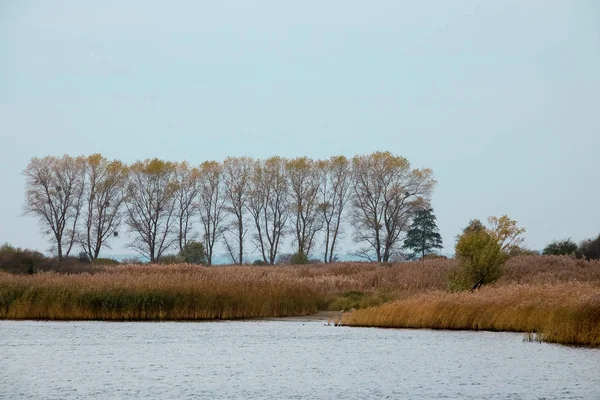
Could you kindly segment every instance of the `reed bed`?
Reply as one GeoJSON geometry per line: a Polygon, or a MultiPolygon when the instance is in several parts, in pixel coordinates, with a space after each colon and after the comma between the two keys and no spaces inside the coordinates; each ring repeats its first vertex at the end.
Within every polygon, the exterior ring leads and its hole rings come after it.
{"type": "Polygon", "coordinates": [[[523,256],[511,258],[503,267],[503,274],[496,284],[503,285],[518,283],[539,284],[569,282],[593,282],[600,283],[600,260],[596,260],[588,261],[567,256],[523,256]]]}
{"type": "Polygon", "coordinates": [[[424,290],[443,287],[452,263],[409,263],[393,266],[351,263],[328,266],[284,267],[229,266],[208,268],[189,265],[164,266],[160,265],[135,265],[105,268],[102,272],[91,274],[59,274],[51,272],[28,275],[14,275],[0,272],[0,318],[8,319],[113,320],[182,320],[227,319],[307,315],[337,304],[346,309],[355,306],[377,304],[392,298],[399,298],[401,292],[417,293],[424,290]]]}
{"type": "Polygon", "coordinates": [[[456,329],[482,329],[536,332],[542,340],[599,346],[600,262],[576,260],[568,257],[548,256],[514,257],[505,264],[502,278],[495,284],[475,293],[450,294],[446,292],[449,275],[457,266],[455,261],[439,259],[389,264],[352,263],[300,266],[217,266],[208,268],[190,265],[133,265],[103,266],[86,273],[71,273],[43,272],[31,275],[19,275],[0,272],[0,319],[113,320],[185,320],[236,319],[308,315],[321,310],[360,310],[344,314],[343,324],[369,326],[456,329]]]}
{"type": "Polygon", "coordinates": [[[511,331],[534,333],[540,341],[589,346],[600,346],[600,283],[567,282],[550,284],[516,284],[484,288],[475,292],[451,293],[439,291],[434,291],[370,308],[345,313],[342,318],[342,324],[350,326],[471,330],[511,331]]]}

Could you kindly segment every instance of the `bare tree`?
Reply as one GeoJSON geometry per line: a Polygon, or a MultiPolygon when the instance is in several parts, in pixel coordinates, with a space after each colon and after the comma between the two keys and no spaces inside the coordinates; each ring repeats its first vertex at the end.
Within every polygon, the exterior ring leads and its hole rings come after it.
{"type": "Polygon", "coordinates": [[[319,193],[322,182],[315,161],[306,157],[302,157],[287,161],[285,166],[289,184],[289,199],[291,219],[295,236],[294,240],[297,246],[297,252],[304,254],[308,257],[312,249],[316,233],[322,229],[323,225],[322,213],[319,207],[319,193]]]}
{"type": "Polygon", "coordinates": [[[199,181],[200,173],[198,169],[190,167],[187,162],[183,162],[176,165],[175,174],[175,178],[177,183],[177,187],[174,194],[175,196],[177,219],[177,235],[179,248],[180,252],[188,242],[197,239],[197,233],[193,231],[193,219],[197,213],[197,207],[194,206],[198,200],[199,188],[199,181]]]}
{"type": "Polygon", "coordinates": [[[365,243],[366,247],[359,250],[358,255],[371,261],[387,262],[396,250],[396,246],[403,239],[401,235],[406,232],[414,212],[427,206],[435,182],[432,178],[432,172],[428,169],[411,169],[408,160],[402,157],[397,157],[388,152],[377,152],[364,156],[355,156],[352,161],[353,167],[353,179],[354,183],[351,203],[352,207],[351,221],[354,228],[354,239],[356,243],[365,243]]]}
{"type": "Polygon", "coordinates": [[[252,159],[248,157],[228,157],[223,163],[223,175],[226,204],[225,211],[234,218],[229,231],[234,234],[228,235],[224,235],[224,240],[226,248],[234,264],[242,264],[244,257],[244,240],[247,230],[245,223],[246,210],[251,184],[252,173],[256,162],[252,159]],[[231,241],[235,245],[230,245],[231,241]]]}
{"type": "Polygon", "coordinates": [[[285,226],[289,213],[288,195],[289,187],[285,169],[285,160],[280,157],[272,157],[257,164],[252,175],[252,187],[248,201],[248,209],[253,219],[256,230],[254,237],[254,242],[259,250],[264,261],[272,265],[276,259],[281,240],[285,233],[285,226]]]}
{"type": "Polygon", "coordinates": [[[345,207],[348,201],[352,182],[351,168],[350,163],[346,157],[342,156],[334,156],[328,160],[319,162],[320,177],[322,182],[320,188],[320,209],[323,215],[324,227],[325,234],[324,243],[325,250],[324,255],[324,262],[329,263],[333,262],[335,258],[335,252],[338,239],[342,231],[342,220],[345,207]]]}
{"type": "Polygon", "coordinates": [[[166,162],[155,158],[136,162],[130,168],[127,190],[126,217],[125,221],[135,238],[131,244],[132,248],[142,255],[147,257],[153,263],[159,260],[161,256],[177,242],[178,238],[174,231],[173,226],[176,221],[175,200],[175,194],[177,187],[177,183],[175,175],[176,165],[171,162],[166,162]]]}
{"type": "Polygon", "coordinates": [[[225,214],[224,209],[225,196],[223,196],[223,170],[221,165],[215,161],[206,161],[200,167],[200,186],[199,201],[197,205],[204,231],[205,247],[206,251],[207,265],[212,265],[214,254],[214,246],[217,241],[223,234],[225,228],[224,223],[225,214]]]}
{"type": "Polygon", "coordinates": [[[121,222],[123,214],[123,206],[125,199],[125,187],[127,180],[127,168],[119,161],[111,161],[98,154],[94,154],[86,158],[85,165],[87,180],[84,193],[86,201],[84,211],[83,231],[79,239],[84,251],[90,259],[97,259],[103,246],[108,247],[107,243],[110,238],[118,235],[117,230],[121,222]]]}
{"type": "Polygon", "coordinates": [[[48,156],[43,158],[33,158],[23,172],[26,179],[24,214],[36,216],[42,232],[50,237],[55,252],[59,261],[69,255],[77,238],[77,226],[83,202],[83,194],[85,183],[85,165],[83,157],[71,157],[67,155],[60,158],[48,156]]]}

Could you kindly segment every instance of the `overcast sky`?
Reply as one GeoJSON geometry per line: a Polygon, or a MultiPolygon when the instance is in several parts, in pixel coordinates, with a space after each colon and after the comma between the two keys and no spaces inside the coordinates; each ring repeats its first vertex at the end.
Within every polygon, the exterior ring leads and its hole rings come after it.
{"type": "MultiPolygon", "coordinates": [[[[24,180],[21,173],[32,156],[98,153],[127,162],[154,157],[197,164],[205,160],[245,155],[262,158],[273,155],[321,158],[386,150],[407,157],[414,167],[432,168],[439,183],[432,198],[446,252],[451,253],[455,235],[473,218],[507,214],[527,228],[526,245],[539,250],[550,240],[569,237],[577,241],[600,233],[600,1],[580,1],[282,1],[6,1],[0,1],[0,241],[43,250],[49,248],[32,217],[21,217],[24,180]]],[[[111,250],[116,253],[129,252],[123,239],[111,250]]]]}

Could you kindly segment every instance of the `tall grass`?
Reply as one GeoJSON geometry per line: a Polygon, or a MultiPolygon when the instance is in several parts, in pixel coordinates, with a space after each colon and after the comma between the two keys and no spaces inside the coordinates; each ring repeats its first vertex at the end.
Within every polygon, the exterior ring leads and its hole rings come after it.
{"type": "Polygon", "coordinates": [[[510,259],[503,267],[503,274],[496,284],[503,285],[518,283],[543,284],[548,283],[571,282],[595,282],[600,283],[600,260],[587,261],[582,259],[575,259],[568,256],[521,256],[510,259]]]}
{"type": "Polygon", "coordinates": [[[539,340],[556,343],[600,346],[600,260],[587,261],[566,256],[523,256],[510,259],[503,267],[502,277],[493,285],[471,293],[449,293],[443,290],[432,290],[376,307],[344,314],[342,323],[351,326],[367,326],[409,328],[499,330],[535,333],[539,340]]]}
{"type": "Polygon", "coordinates": [[[310,314],[320,310],[336,310],[361,309],[344,315],[344,323],[348,325],[507,330],[539,333],[544,340],[599,346],[600,261],[584,261],[558,256],[528,256],[511,259],[503,268],[503,276],[494,285],[473,293],[450,294],[446,292],[449,274],[457,267],[455,261],[438,259],[383,265],[364,263],[342,263],[327,265],[259,267],[255,266],[223,266],[207,268],[189,265],[136,265],[95,267],[91,273],[71,274],[44,272],[31,275],[19,275],[0,272],[0,319],[185,320],[225,319],[294,316],[310,314]]]}
{"type": "Polygon", "coordinates": [[[534,285],[530,284],[518,284],[485,288],[473,293],[451,293],[435,291],[375,307],[344,314],[341,321],[344,325],[408,328],[423,328],[536,332],[539,339],[549,342],[593,346],[600,346],[600,284],[572,282],[534,285]]]}
{"type": "Polygon", "coordinates": [[[391,298],[399,298],[401,292],[417,293],[423,290],[443,287],[450,265],[427,263],[420,264],[408,263],[392,267],[367,264],[350,263],[313,267],[264,267],[234,266],[209,268],[186,265],[166,266],[160,265],[108,267],[95,274],[74,274],[40,273],[33,275],[13,275],[0,273],[0,318],[23,319],[175,320],[224,319],[303,315],[329,308],[329,304],[341,304],[347,307],[377,304],[391,298]]]}

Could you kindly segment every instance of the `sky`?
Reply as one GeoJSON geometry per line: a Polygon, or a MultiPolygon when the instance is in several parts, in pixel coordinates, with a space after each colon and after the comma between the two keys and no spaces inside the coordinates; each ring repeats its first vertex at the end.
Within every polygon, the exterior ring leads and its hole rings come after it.
{"type": "MultiPolygon", "coordinates": [[[[98,153],[127,162],[154,157],[197,164],[207,160],[222,160],[227,156],[328,158],[333,155],[351,156],[382,150],[407,157],[415,168],[432,168],[438,184],[431,199],[447,254],[453,252],[454,238],[470,219],[506,214],[526,228],[525,245],[540,250],[551,240],[571,237],[576,242],[600,233],[600,1],[467,1],[230,1],[57,1],[0,0],[0,242],[41,250],[49,249],[34,218],[21,216],[24,197],[23,170],[33,156],[98,153]]],[[[124,237],[108,253],[131,253],[124,237]]]]}

